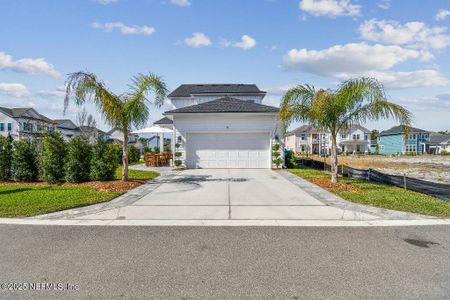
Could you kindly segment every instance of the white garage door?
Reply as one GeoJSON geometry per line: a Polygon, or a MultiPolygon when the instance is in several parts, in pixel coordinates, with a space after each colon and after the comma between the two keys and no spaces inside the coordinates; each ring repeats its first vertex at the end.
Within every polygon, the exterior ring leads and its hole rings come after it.
{"type": "Polygon", "coordinates": [[[186,151],[187,159],[186,166],[189,168],[270,168],[270,144],[269,133],[189,133],[187,136],[187,144],[186,151]]]}

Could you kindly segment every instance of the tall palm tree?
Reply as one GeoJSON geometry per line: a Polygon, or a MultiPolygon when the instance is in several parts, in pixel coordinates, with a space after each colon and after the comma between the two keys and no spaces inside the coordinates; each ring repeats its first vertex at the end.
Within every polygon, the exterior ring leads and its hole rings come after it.
{"type": "Polygon", "coordinates": [[[285,123],[285,128],[291,121],[297,121],[306,122],[322,130],[326,130],[330,133],[331,141],[331,181],[336,184],[338,176],[337,137],[338,133],[344,131],[349,130],[351,126],[381,119],[392,118],[398,121],[403,125],[409,126],[411,122],[411,113],[403,107],[394,103],[388,101],[383,87],[376,79],[362,77],[364,78],[352,79],[344,82],[335,90],[316,89],[313,85],[300,85],[289,90],[285,94],[282,99],[279,116],[285,123]]]}
{"type": "Polygon", "coordinates": [[[119,95],[115,94],[105,87],[105,84],[93,74],[88,72],[78,72],[69,74],[66,84],[66,95],[64,101],[64,109],[66,110],[69,104],[69,101],[72,95],[76,105],[82,105],[87,101],[93,101],[111,126],[117,128],[123,132],[122,181],[128,180],[128,136],[132,126],[136,127],[140,127],[146,124],[149,116],[149,109],[146,104],[150,103],[157,106],[161,106],[164,102],[168,90],[166,84],[162,78],[151,73],[147,75],[139,74],[132,78],[132,83],[126,93],[119,95]],[[147,98],[152,91],[155,95],[155,99],[152,101],[147,98]]]}

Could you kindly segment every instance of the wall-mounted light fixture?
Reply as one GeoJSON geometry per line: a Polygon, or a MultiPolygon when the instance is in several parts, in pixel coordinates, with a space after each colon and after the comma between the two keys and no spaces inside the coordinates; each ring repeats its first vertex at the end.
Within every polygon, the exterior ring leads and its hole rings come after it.
{"type": "Polygon", "coordinates": [[[182,137],[180,136],[177,137],[177,142],[180,143],[182,142],[182,137]]]}

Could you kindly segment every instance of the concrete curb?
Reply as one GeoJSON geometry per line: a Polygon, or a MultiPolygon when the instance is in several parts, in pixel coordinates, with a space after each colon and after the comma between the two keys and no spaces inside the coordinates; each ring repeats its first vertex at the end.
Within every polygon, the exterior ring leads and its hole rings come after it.
{"type": "Polygon", "coordinates": [[[0,225],[23,225],[46,226],[212,226],[251,226],[290,227],[373,227],[396,226],[420,226],[443,225],[450,225],[450,219],[433,219],[411,220],[382,220],[360,221],[326,220],[72,220],[68,219],[62,220],[45,219],[47,220],[35,219],[9,219],[1,218],[0,225]]]}

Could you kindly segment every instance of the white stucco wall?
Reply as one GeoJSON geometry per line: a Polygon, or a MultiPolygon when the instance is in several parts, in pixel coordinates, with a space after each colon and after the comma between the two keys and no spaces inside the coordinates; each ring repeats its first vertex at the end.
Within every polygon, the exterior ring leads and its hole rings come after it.
{"type": "Polygon", "coordinates": [[[16,120],[1,112],[0,113],[0,123],[4,123],[4,131],[0,131],[0,135],[4,137],[7,137],[10,133],[13,138],[14,139],[18,138],[18,134],[19,126],[18,122],[16,120]],[[12,125],[12,131],[10,132],[8,132],[8,123],[11,123],[12,125]]]}

